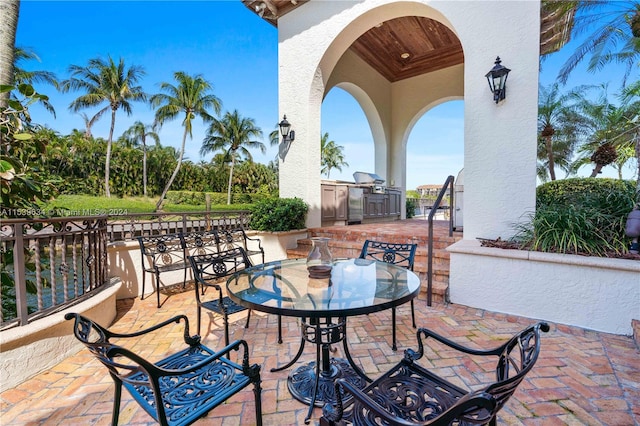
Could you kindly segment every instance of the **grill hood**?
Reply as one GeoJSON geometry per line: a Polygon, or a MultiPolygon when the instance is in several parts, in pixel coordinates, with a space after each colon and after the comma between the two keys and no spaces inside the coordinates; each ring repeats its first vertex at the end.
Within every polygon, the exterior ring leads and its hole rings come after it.
{"type": "Polygon", "coordinates": [[[353,173],[353,176],[356,184],[369,184],[380,185],[384,184],[385,180],[381,178],[381,177],[374,173],[362,172],[357,171],[353,173]]]}

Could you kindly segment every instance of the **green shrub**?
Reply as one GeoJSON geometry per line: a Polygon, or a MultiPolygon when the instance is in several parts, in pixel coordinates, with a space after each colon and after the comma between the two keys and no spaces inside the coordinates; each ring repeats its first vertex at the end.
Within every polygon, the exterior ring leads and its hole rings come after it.
{"type": "Polygon", "coordinates": [[[270,198],[259,201],[255,204],[251,210],[250,229],[257,230],[274,232],[281,231],[286,231],[305,228],[306,216],[308,210],[308,206],[303,200],[296,198],[270,198]]]}
{"type": "Polygon", "coordinates": [[[639,198],[633,182],[601,178],[573,178],[546,183],[537,188],[536,212],[532,216],[529,223],[520,226],[516,237],[522,245],[532,250],[561,253],[571,253],[604,256],[608,253],[623,253],[627,251],[629,240],[625,235],[625,224],[627,216],[639,198]]]}
{"type": "Polygon", "coordinates": [[[416,208],[418,207],[418,200],[411,198],[407,198],[406,201],[406,218],[408,219],[414,217],[416,208]]]}

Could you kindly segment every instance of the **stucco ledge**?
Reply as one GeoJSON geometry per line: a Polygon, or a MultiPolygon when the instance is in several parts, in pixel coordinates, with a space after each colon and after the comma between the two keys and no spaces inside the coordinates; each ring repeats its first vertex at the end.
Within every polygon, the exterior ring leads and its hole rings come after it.
{"type": "Polygon", "coordinates": [[[2,374],[2,380],[0,384],[0,392],[13,387],[53,366],[65,358],[78,352],[83,347],[72,334],[72,322],[64,319],[64,315],[69,312],[80,313],[105,326],[110,326],[116,315],[116,294],[120,288],[122,281],[118,278],[111,278],[108,284],[101,290],[88,299],[61,311],[35,321],[25,326],[17,327],[0,332],[0,370],[2,374]]]}
{"type": "Polygon", "coordinates": [[[476,240],[461,240],[448,247],[447,250],[451,253],[466,254],[523,260],[570,265],[593,267],[597,268],[627,271],[640,273],[640,262],[634,260],[573,255],[511,249],[506,249],[491,247],[482,247],[480,242],[476,240]]]}

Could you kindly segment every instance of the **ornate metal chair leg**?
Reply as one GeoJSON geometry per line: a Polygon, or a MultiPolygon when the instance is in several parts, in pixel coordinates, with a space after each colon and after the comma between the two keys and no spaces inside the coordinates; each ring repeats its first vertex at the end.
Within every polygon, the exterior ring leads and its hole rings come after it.
{"type": "Polygon", "coordinates": [[[411,307],[412,322],[413,328],[417,328],[416,323],[415,316],[414,301],[413,299],[410,301],[411,307]]]}
{"type": "Polygon", "coordinates": [[[121,400],[122,382],[115,376],[111,375],[115,383],[114,396],[114,403],[112,415],[112,426],[118,426],[119,416],[120,404],[121,400]]]}
{"type": "Polygon", "coordinates": [[[396,339],[396,309],[394,306],[392,309],[392,350],[395,351],[397,350],[396,339]]]}
{"type": "Polygon", "coordinates": [[[245,324],[244,328],[248,328],[249,326],[250,319],[251,313],[251,309],[249,309],[247,315],[246,323],[245,324]]]}
{"type": "Polygon", "coordinates": [[[156,284],[157,302],[157,308],[159,308],[161,307],[160,302],[160,282],[159,273],[156,273],[156,284]]]}

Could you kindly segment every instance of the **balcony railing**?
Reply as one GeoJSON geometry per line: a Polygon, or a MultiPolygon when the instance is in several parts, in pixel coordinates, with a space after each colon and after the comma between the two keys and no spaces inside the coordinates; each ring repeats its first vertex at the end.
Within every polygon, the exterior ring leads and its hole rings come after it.
{"type": "Polygon", "coordinates": [[[0,329],[26,325],[34,320],[63,309],[88,297],[108,283],[107,246],[108,242],[132,240],[139,236],[214,229],[225,229],[248,226],[250,215],[248,211],[226,211],[220,212],[152,213],[67,217],[41,219],[3,219],[0,228],[0,267],[1,275],[0,300],[2,307],[0,314],[0,329]]]}

